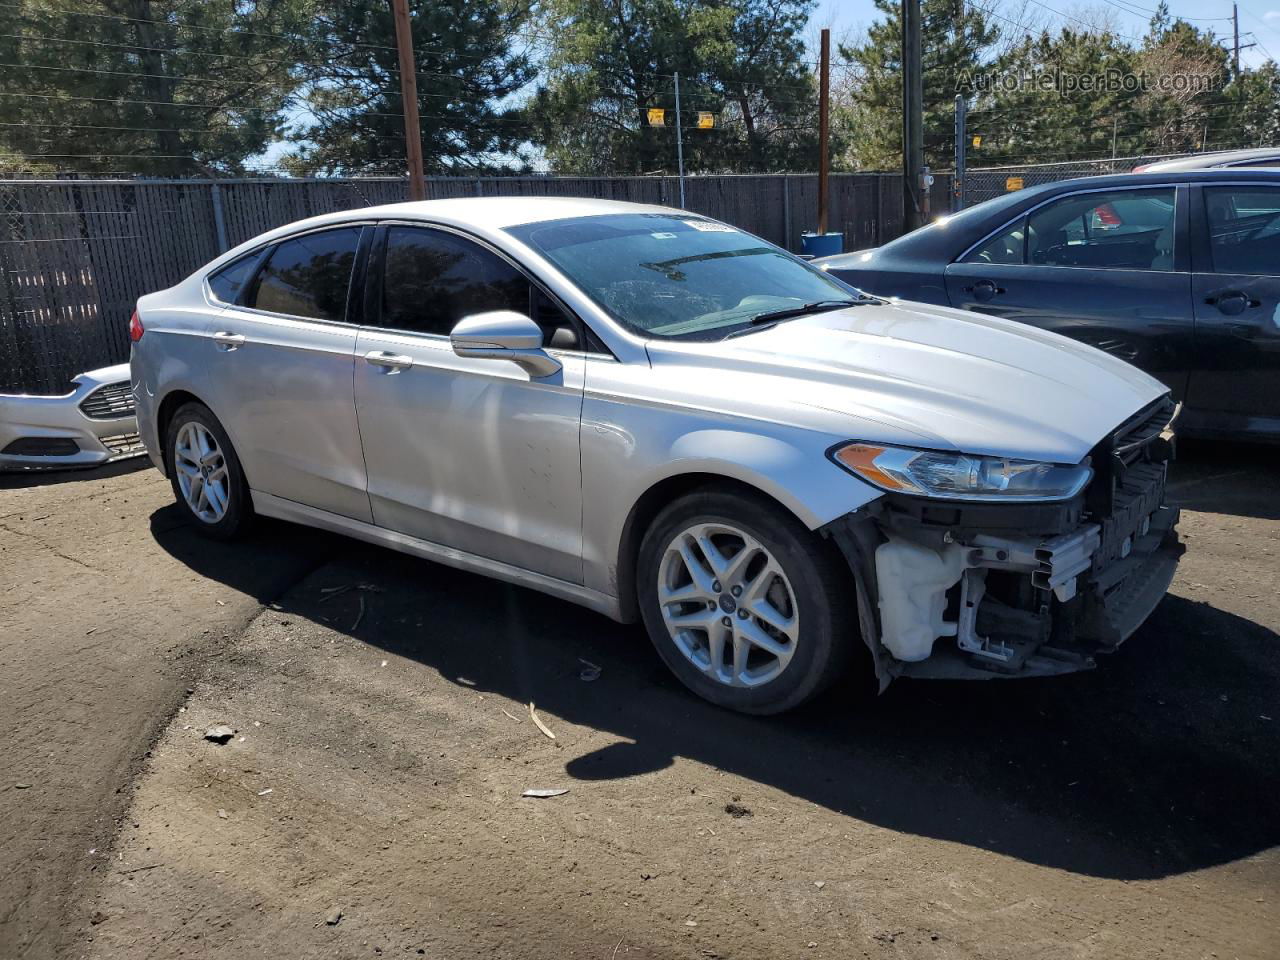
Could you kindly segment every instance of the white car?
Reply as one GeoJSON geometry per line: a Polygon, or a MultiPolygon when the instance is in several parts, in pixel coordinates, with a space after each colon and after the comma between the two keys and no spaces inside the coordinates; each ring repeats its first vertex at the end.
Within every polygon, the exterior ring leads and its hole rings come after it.
{"type": "Polygon", "coordinates": [[[1163,496],[1174,409],[1162,384],[1118,359],[1062,337],[989,316],[869,298],[780,249],[721,222],[670,208],[578,199],[491,198],[403,204],[332,214],[283,227],[239,246],[170,289],[141,298],[131,327],[133,383],[142,438],[193,523],[213,537],[234,537],[256,513],[316,526],[563,597],[625,622],[642,619],[662,658],[693,691],[723,706],[759,714],[786,710],[814,696],[853,664],[878,678],[1032,676],[1083,669],[1134,631],[1165,592],[1181,549],[1163,496]]]}
{"type": "Polygon", "coordinates": [[[128,364],[118,364],[82,373],[74,378],[70,392],[59,396],[0,394],[0,470],[51,469],[94,466],[118,458],[141,454],[143,449],[138,437],[128,364]]]}

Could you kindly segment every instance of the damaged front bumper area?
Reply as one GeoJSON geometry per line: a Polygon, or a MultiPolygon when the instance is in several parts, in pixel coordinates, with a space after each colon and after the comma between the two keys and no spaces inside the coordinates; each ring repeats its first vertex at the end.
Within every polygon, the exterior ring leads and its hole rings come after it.
{"type": "Polygon", "coordinates": [[[1113,651],[1142,624],[1167,591],[1184,548],[1177,537],[1178,511],[1164,504],[1168,464],[1173,454],[1173,404],[1165,399],[1136,415],[1091,451],[1094,478],[1081,494],[1067,502],[1030,504],[941,501],[890,494],[826,527],[849,561],[858,588],[860,625],[875,660],[882,690],[894,676],[948,679],[1047,676],[1093,668],[1097,654],[1113,651]]]}

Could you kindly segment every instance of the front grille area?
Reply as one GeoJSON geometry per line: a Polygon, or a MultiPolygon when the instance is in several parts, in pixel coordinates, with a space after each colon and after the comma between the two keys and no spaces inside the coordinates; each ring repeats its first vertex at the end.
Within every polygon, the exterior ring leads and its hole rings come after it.
{"type": "Polygon", "coordinates": [[[77,454],[80,448],[74,439],[66,438],[26,437],[16,439],[7,444],[0,453],[17,456],[71,456],[77,454]]]}
{"type": "Polygon", "coordinates": [[[132,416],[135,410],[135,404],[128,381],[103,385],[90,393],[78,406],[87,417],[97,420],[117,419],[132,416]]]}
{"type": "Polygon", "coordinates": [[[1146,458],[1145,454],[1148,447],[1171,423],[1176,411],[1176,406],[1172,398],[1166,395],[1127,421],[1113,434],[1112,440],[1114,455],[1127,465],[1146,458]]]}
{"type": "Polygon", "coordinates": [[[1166,433],[1176,414],[1178,408],[1170,396],[1165,395],[1131,417],[1091,451],[1089,461],[1095,474],[1086,491],[1086,511],[1096,521],[1113,514],[1117,504],[1117,488],[1124,480],[1126,473],[1145,464],[1158,464],[1162,467],[1173,458],[1172,435],[1166,433]]]}
{"type": "Polygon", "coordinates": [[[143,451],[143,445],[137,433],[126,433],[100,439],[103,444],[114,456],[123,456],[143,451]]]}

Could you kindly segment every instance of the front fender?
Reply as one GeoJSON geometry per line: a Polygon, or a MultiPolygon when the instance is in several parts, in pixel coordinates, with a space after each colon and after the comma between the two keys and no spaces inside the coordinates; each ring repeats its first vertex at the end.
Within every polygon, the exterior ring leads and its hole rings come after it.
{"type": "Polygon", "coordinates": [[[815,529],[881,495],[874,487],[848,475],[825,458],[825,448],[817,450],[778,437],[725,429],[700,429],[680,435],[669,448],[670,460],[651,475],[648,488],[672,476],[695,473],[706,473],[724,476],[753,486],[782,504],[810,529],[815,529]]]}
{"type": "Polygon", "coordinates": [[[721,477],[747,485],[777,501],[809,529],[816,529],[882,495],[880,491],[837,467],[824,454],[835,439],[819,432],[759,420],[727,425],[723,416],[700,411],[647,408],[588,397],[584,407],[582,430],[583,553],[585,585],[612,596],[622,596],[618,570],[627,568],[622,552],[632,536],[627,524],[635,508],[652,492],[681,475],[721,477]]]}

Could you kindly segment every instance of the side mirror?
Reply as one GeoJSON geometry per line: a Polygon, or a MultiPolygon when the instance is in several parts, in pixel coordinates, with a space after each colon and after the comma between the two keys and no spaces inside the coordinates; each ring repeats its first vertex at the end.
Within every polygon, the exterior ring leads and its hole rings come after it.
{"type": "Polygon", "coordinates": [[[562,365],[543,350],[543,333],[540,327],[529,317],[514,311],[500,310],[468,316],[459,321],[451,331],[450,338],[453,351],[461,357],[509,360],[526,370],[535,379],[547,377],[559,371],[562,365]]]}

